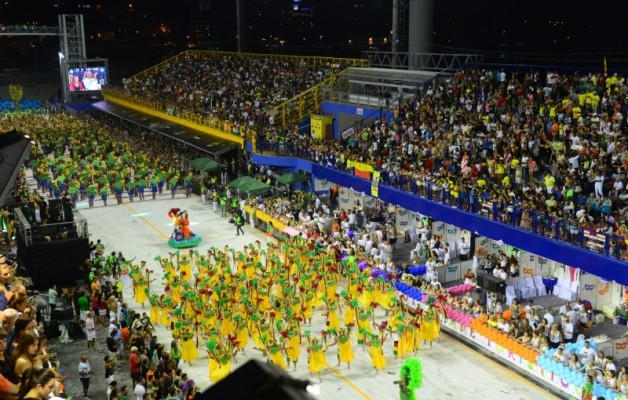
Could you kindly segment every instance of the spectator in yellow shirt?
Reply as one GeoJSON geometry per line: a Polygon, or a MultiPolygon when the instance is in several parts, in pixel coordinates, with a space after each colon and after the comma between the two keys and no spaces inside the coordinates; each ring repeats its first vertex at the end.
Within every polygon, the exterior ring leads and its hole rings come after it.
{"type": "Polygon", "coordinates": [[[548,194],[554,193],[553,192],[553,191],[555,184],[555,178],[551,174],[550,172],[546,172],[544,179],[544,184],[546,188],[548,194]]]}

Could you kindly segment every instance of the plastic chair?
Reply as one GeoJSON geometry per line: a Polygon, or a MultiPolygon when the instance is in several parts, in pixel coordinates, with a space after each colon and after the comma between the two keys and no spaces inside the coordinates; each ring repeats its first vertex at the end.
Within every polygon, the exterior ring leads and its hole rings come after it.
{"type": "Polygon", "coordinates": [[[535,276],[534,279],[534,283],[537,291],[537,295],[539,296],[543,296],[547,295],[547,289],[544,284],[541,276],[535,276]]]}
{"type": "Polygon", "coordinates": [[[538,295],[536,287],[534,281],[534,279],[530,277],[526,277],[524,280],[526,288],[530,289],[530,291],[532,295],[531,297],[535,297],[538,295]]]}
{"type": "Polygon", "coordinates": [[[581,342],[585,340],[585,336],[584,334],[580,334],[577,336],[576,343],[581,342]]]}
{"type": "Polygon", "coordinates": [[[520,293],[520,297],[523,299],[527,299],[534,296],[536,292],[536,291],[533,293],[531,288],[527,288],[525,280],[519,280],[517,284],[517,287],[520,293]]]}
{"type": "Polygon", "coordinates": [[[576,293],[571,291],[569,288],[560,287],[562,288],[559,288],[559,297],[566,300],[573,302],[576,298],[576,293]]]}
{"type": "Polygon", "coordinates": [[[564,288],[568,286],[565,281],[564,278],[560,277],[559,277],[556,284],[553,289],[553,294],[560,297],[560,294],[561,288],[564,288]]]}
{"type": "Polygon", "coordinates": [[[512,286],[506,286],[505,292],[506,298],[506,305],[511,305],[512,301],[517,298],[517,296],[515,292],[515,288],[512,286]]]}

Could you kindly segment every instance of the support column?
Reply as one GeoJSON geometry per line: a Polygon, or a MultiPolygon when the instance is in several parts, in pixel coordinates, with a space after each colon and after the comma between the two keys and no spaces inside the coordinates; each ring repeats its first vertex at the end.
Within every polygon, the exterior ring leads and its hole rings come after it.
{"type": "MultiPolygon", "coordinates": [[[[433,6],[434,0],[409,0],[409,24],[408,53],[412,54],[419,53],[429,53],[431,50],[431,43],[433,39],[433,6]]],[[[408,60],[410,69],[417,69],[421,67],[416,57],[410,56],[408,60]]]]}

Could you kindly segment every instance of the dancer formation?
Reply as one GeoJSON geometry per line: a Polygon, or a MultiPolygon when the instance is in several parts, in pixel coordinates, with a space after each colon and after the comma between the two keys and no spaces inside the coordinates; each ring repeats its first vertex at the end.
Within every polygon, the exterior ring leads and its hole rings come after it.
{"type": "Polygon", "coordinates": [[[394,356],[401,359],[416,354],[422,342],[430,342],[439,336],[438,314],[443,311],[439,300],[432,302],[425,312],[410,310],[396,294],[395,288],[382,276],[352,255],[340,259],[333,249],[318,248],[297,238],[264,246],[259,241],[244,247],[241,251],[226,247],[222,249],[212,248],[204,254],[194,250],[179,251],[155,259],[164,276],[164,293],[159,293],[150,286],[152,270],[148,269],[145,262],[131,266],[129,274],[132,279],[137,303],[150,302],[150,322],[163,324],[171,329],[173,335],[181,341],[182,359],[189,363],[203,354],[199,347],[208,355],[209,380],[218,381],[230,373],[232,365],[250,342],[268,361],[282,368],[296,368],[307,353],[307,368],[312,375],[319,376],[330,365],[351,367],[356,351],[362,350],[370,356],[373,368],[378,372],[387,366],[384,346],[392,346],[394,356]],[[326,319],[325,329],[312,332],[312,319],[318,313],[326,319]]]}

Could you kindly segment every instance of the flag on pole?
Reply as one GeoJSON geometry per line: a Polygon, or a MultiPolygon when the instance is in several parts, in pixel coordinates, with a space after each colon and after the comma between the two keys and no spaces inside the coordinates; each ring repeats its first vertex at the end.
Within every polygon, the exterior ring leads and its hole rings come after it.
{"type": "Polygon", "coordinates": [[[604,74],[607,74],[607,62],[606,57],[604,57],[603,62],[603,70],[604,74]]]}

